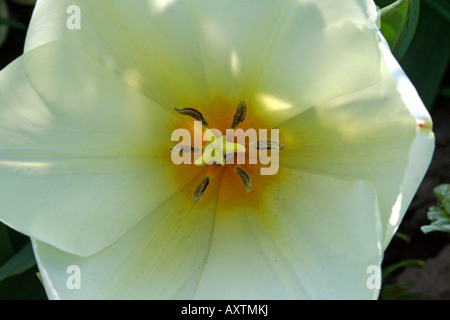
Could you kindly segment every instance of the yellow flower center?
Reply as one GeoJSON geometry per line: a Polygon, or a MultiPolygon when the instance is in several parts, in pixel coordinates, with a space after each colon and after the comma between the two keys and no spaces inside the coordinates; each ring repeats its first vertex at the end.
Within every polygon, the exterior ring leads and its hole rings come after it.
{"type": "MultiPolygon", "coordinates": [[[[265,151],[270,150],[277,152],[284,148],[283,144],[276,140],[265,139],[261,140],[257,139],[256,129],[253,137],[247,137],[247,133],[250,129],[245,132],[241,129],[235,130],[238,125],[244,121],[247,113],[247,105],[245,101],[241,101],[238,106],[233,118],[230,128],[226,130],[226,134],[222,134],[220,130],[207,128],[208,123],[200,111],[194,108],[175,109],[175,111],[182,115],[186,115],[193,118],[197,121],[196,125],[205,127],[204,133],[197,127],[196,131],[202,133],[202,143],[207,142],[202,147],[189,145],[181,145],[171,148],[172,152],[181,153],[187,153],[195,155],[194,165],[198,167],[209,165],[220,165],[220,167],[231,167],[236,176],[240,178],[246,191],[250,192],[253,190],[251,178],[248,172],[240,165],[257,164],[257,156],[246,151],[265,151]],[[244,138],[240,141],[241,143],[233,141],[239,136],[244,138]],[[241,162],[243,158],[245,160],[250,160],[250,163],[241,162]],[[235,163],[235,157],[239,157],[237,163],[235,163]],[[228,134],[231,129],[232,134],[228,134]],[[248,138],[249,141],[244,139],[248,138]],[[201,151],[200,155],[197,154],[201,151]]],[[[217,175],[220,169],[211,167],[204,178],[198,185],[194,192],[193,197],[194,202],[199,202],[210,183],[211,179],[217,175]]]]}

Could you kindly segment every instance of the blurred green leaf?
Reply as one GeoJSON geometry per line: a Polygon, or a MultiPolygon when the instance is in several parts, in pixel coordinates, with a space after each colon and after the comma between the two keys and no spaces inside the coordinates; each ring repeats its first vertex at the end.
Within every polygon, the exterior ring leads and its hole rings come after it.
{"type": "Polygon", "coordinates": [[[426,234],[428,233],[437,231],[442,232],[450,232],[450,214],[444,210],[442,206],[438,205],[439,206],[434,206],[430,207],[427,213],[428,219],[432,221],[432,223],[428,225],[425,225],[421,227],[422,232],[426,234]]]}
{"type": "Polygon", "coordinates": [[[23,5],[34,5],[36,2],[36,0],[12,0],[13,2],[23,5]]]}
{"type": "Polygon", "coordinates": [[[31,243],[28,243],[17,253],[4,264],[0,268],[0,282],[7,278],[11,276],[18,275],[31,268],[37,264],[35,260],[31,243]]]}
{"type": "Polygon", "coordinates": [[[404,293],[407,291],[413,288],[413,285],[407,284],[390,284],[392,285],[387,285],[382,287],[381,294],[381,300],[415,300],[421,298],[421,294],[410,294],[404,293]]]}
{"type": "Polygon", "coordinates": [[[26,26],[20,22],[16,20],[10,18],[6,18],[0,17],[0,25],[4,25],[10,27],[19,29],[24,30],[26,29],[26,26]]]}
{"type": "Polygon", "coordinates": [[[411,238],[408,235],[398,232],[394,234],[395,237],[402,240],[403,241],[409,243],[411,242],[411,238]]]}
{"type": "Polygon", "coordinates": [[[424,265],[424,260],[410,259],[409,260],[405,260],[383,268],[382,273],[382,279],[384,280],[390,275],[397,270],[402,268],[414,266],[417,267],[423,267],[424,265]]]}
{"type": "Polygon", "coordinates": [[[433,189],[433,192],[438,202],[443,208],[446,212],[450,214],[450,184],[443,184],[438,186],[433,189]]]}
{"type": "Polygon", "coordinates": [[[440,95],[441,95],[446,98],[450,98],[450,87],[445,87],[441,89],[440,95]]]}
{"type": "Polygon", "coordinates": [[[9,237],[7,228],[4,224],[0,223],[0,266],[4,263],[13,255],[14,251],[9,237]]]}
{"type": "Polygon", "coordinates": [[[450,39],[449,34],[450,26],[450,22],[439,13],[428,5],[428,2],[422,0],[421,4],[419,21],[416,33],[412,42],[408,50],[400,63],[402,67],[414,85],[427,108],[431,109],[438,94],[449,63],[450,55],[450,39]]]}
{"type": "Polygon", "coordinates": [[[0,0],[0,46],[2,46],[5,41],[7,37],[9,32],[9,28],[7,25],[3,25],[1,22],[3,20],[7,20],[9,17],[9,12],[7,4],[4,0],[0,0]]]}
{"type": "Polygon", "coordinates": [[[37,266],[24,272],[18,276],[13,276],[6,279],[0,283],[0,300],[47,300],[47,295],[46,297],[45,291],[36,274],[37,270],[37,266]]]}
{"type": "Polygon", "coordinates": [[[449,21],[450,21],[450,2],[447,0],[423,0],[427,2],[427,4],[433,8],[445,18],[449,21]]]}
{"type": "Polygon", "coordinates": [[[399,60],[403,57],[407,50],[415,33],[419,17],[419,0],[398,0],[391,4],[381,9],[381,31],[386,39],[395,57],[399,60]]]}
{"type": "Polygon", "coordinates": [[[375,0],[375,4],[379,7],[382,8],[387,6],[390,5],[396,1],[397,0],[375,0]]]}

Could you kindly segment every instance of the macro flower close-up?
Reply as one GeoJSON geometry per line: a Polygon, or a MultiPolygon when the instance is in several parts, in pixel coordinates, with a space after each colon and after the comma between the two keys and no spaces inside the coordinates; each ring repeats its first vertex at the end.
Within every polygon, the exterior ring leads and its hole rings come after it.
{"type": "Polygon", "coordinates": [[[379,298],[383,256],[429,166],[434,148],[432,119],[414,87],[394,57],[382,33],[370,24],[376,3],[367,0],[37,0],[27,33],[24,53],[0,72],[0,222],[30,237],[45,292],[50,299],[375,299],[379,298]],[[81,276],[74,289],[70,276],[74,266],[81,276]]]}

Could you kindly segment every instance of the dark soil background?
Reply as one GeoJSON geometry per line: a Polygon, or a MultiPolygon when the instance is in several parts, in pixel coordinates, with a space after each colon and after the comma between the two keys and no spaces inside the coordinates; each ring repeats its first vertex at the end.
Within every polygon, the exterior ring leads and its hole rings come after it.
{"type": "MultiPolygon", "coordinates": [[[[426,214],[429,207],[436,204],[432,189],[438,185],[450,182],[450,96],[448,92],[450,85],[450,74],[448,67],[450,49],[449,20],[439,23],[440,17],[428,7],[421,7],[421,17],[415,38],[404,59],[400,61],[428,107],[434,122],[434,131],[436,138],[436,150],[430,168],[409,208],[399,229],[400,236],[394,238],[385,253],[383,269],[408,260],[421,260],[425,263],[420,267],[411,265],[397,269],[383,281],[383,285],[381,299],[450,299],[450,233],[436,232],[424,235],[419,227],[430,223],[426,214]],[[430,27],[433,33],[444,32],[431,44],[432,37],[428,37],[430,27]],[[420,55],[425,48],[431,48],[434,54],[420,55]],[[435,83],[439,84],[431,87],[435,83]]],[[[7,40],[0,48],[0,70],[22,54],[27,27],[32,13],[33,6],[23,6],[8,0],[11,17],[23,24],[23,28],[11,28],[7,40]]],[[[0,283],[0,299],[47,299],[42,287],[36,276],[37,268],[35,267],[17,276],[10,277],[0,283]]],[[[30,240],[26,237],[10,229],[8,231],[14,249],[18,250],[30,240]]]]}

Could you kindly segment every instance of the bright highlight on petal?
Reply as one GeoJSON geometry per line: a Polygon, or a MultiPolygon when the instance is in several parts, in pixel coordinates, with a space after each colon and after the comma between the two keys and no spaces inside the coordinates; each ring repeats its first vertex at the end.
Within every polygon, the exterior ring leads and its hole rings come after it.
{"type": "Polygon", "coordinates": [[[271,111],[276,111],[289,109],[293,107],[292,104],[275,97],[269,95],[263,94],[259,96],[259,100],[261,101],[261,104],[271,111]]]}
{"type": "Polygon", "coordinates": [[[154,11],[155,14],[160,14],[162,13],[170,7],[170,5],[174,4],[177,1],[175,0],[154,0],[153,3],[152,7],[154,11]]]}

